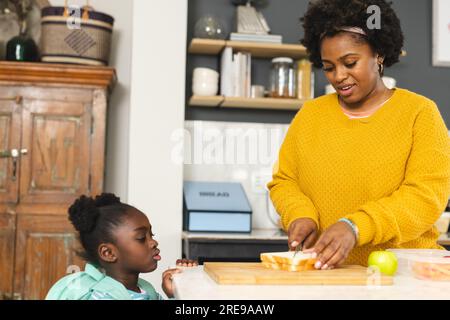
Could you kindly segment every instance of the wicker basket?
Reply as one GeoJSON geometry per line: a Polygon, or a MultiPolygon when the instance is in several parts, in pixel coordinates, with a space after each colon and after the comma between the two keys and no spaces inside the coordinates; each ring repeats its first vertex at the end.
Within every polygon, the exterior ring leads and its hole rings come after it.
{"type": "Polygon", "coordinates": [[[69,15],[69,8],[66,1],[65,7],[47,7],[42,9],[42,14],[41,23],[42,27],[41,46],[41,58],[43,62],[95,65],[99,66],[104,65],[108,65],[109,60],[114,18],[109,15],[95,11],[88,5],[81,9],[81,19],[76,20],[69,15]]]}

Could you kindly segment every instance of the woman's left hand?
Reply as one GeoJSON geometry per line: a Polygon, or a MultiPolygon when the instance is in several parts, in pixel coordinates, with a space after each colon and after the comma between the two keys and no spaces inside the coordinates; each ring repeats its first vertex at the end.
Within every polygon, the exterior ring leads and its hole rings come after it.
{"type": "Polygon", "coordinates": [[[315,265],[316,269],[331,269],[342,264],[346,259],[351,251],[356,246],[356,238],[351,227],[346,222],[337,222],[326,230],[320,237],[312,249],[304,250],[304,253],[309,253],[313,252],[317,254],[317,261],[315,265]]]}

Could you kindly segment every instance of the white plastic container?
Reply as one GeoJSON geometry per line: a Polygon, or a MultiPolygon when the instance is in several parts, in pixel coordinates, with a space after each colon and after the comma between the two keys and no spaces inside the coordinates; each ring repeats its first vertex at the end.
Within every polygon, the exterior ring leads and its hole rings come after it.
{"type": "Polygon", "coordinates": [[[397,256],[398,264],[397,274],[404,275],[409,275],[422,280],[445,281],[450,281],[450,251],[431,249],[388,249],[387,251],[393,252],[397,256]]]}
{"type": "Polygon", "coordinates": [[[218,92],[219,73],[213,69],[205,68],[195,68],[193,72],[192,90],[194,95],[203,96],[215,96],[218,92]]]}

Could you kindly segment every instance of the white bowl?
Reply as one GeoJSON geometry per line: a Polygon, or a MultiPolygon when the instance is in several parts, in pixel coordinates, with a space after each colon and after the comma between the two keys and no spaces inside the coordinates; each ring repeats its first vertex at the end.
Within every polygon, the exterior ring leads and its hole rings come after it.
{"type": "Polygon", "coordinates": [[[193,72],[193,78],[201,77],[212,78],[217,78],[219,77],[219,73],[216,71],[212,69],[206,68],[195,68],[193,72]]]}
{"type": "Polygon", "coordinates": [[[194,95],[203,96],[213,96],[217,95],[218,91],[218,86],[217,82],[215,83],[193,83],[192,90],[194,95]]]}
{"type": "Polygon", "coordinates": [[[218,83],[219,79],[218,77],[204,76],[194,76],[192,80],[193,83],[206,83],[206,84],[210,83],[215,84],[213,83],[218,83]]]}

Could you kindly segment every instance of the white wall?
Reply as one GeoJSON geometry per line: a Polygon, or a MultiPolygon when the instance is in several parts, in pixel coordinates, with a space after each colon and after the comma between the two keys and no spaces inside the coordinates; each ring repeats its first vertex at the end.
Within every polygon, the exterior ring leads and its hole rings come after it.
{"type": "MultiPolygon", "coordinates": [[[[128,194],[128,161],[130,97],[131,83],[131,69],[133,1],[123,0],[90,0],[90,4],[96,10],[109,14],[115,18],[110,61],[110,66],[115,68],[117,73],[118,81],[110,98],[108,109],[106,171],[105,178],[105,191],[112,192],[121,197],[122,201],[126,202],[128,194]]],[[[70,0],[68,4],[82,6],[86,4],[86,0],[70,0]]],[[[51,0],[51,4],[55,6],[64,6],[64,0],[51,0]]]]}
{"type": "Polygon", "coordinates": [[[183,178],[182,163],[175,164],[171,158],[172,147],[171,136],[176,129],[180,130],[184,127],[185,77],[187,25],[187,0],[167,0],[161,1],[133,0],[133,38],[129,146],[128,201],[148,215],[160,245],[162,260],[157,271],[145,276],[160,292],[161,274],[169,265],[173,265],[181,255],[182,209],[182,182],[183,178]]]}
{"type": "Polygon", "coordinates": [[[279,216],[276,212],[269,198],[267,183],[272,180],[273,165],[278,158],[279,149],[283,141],[289,125],[283,124],[248,123],[238,122],[197,121],[184,121],[186,129],[184,151],[184,181],[193,181],[240,182],[243,187],[252,209],[252,229],[276,229],[279,225],[279,216]]]}
{"type": "MultiPolygon", "coordinates": [[[[109,104],[105,190],[119,195],[123,201],[135,206],[147,214],[160,245],[162,260],[156,272],[142,276],[152,283],[159,292],[163,293],[160,287],[162,271],[175,263],[176,259],[181,258],[182,202],[182,163],[174,164],[171,159],[172,143],[170,139],[174,130],[184,128],[185,83],[187,23],[187,0],[91,0],[90,4],[97,10],[110,14],[115,18],[112,53],[110,65],[117,69],[118,81],[109,104]]],[[[71,0],[69,4],[84,5],[86,0],[71,0]]],[[[63,5],[65,0],[51,0],[52,5],[63,5]]]]}

